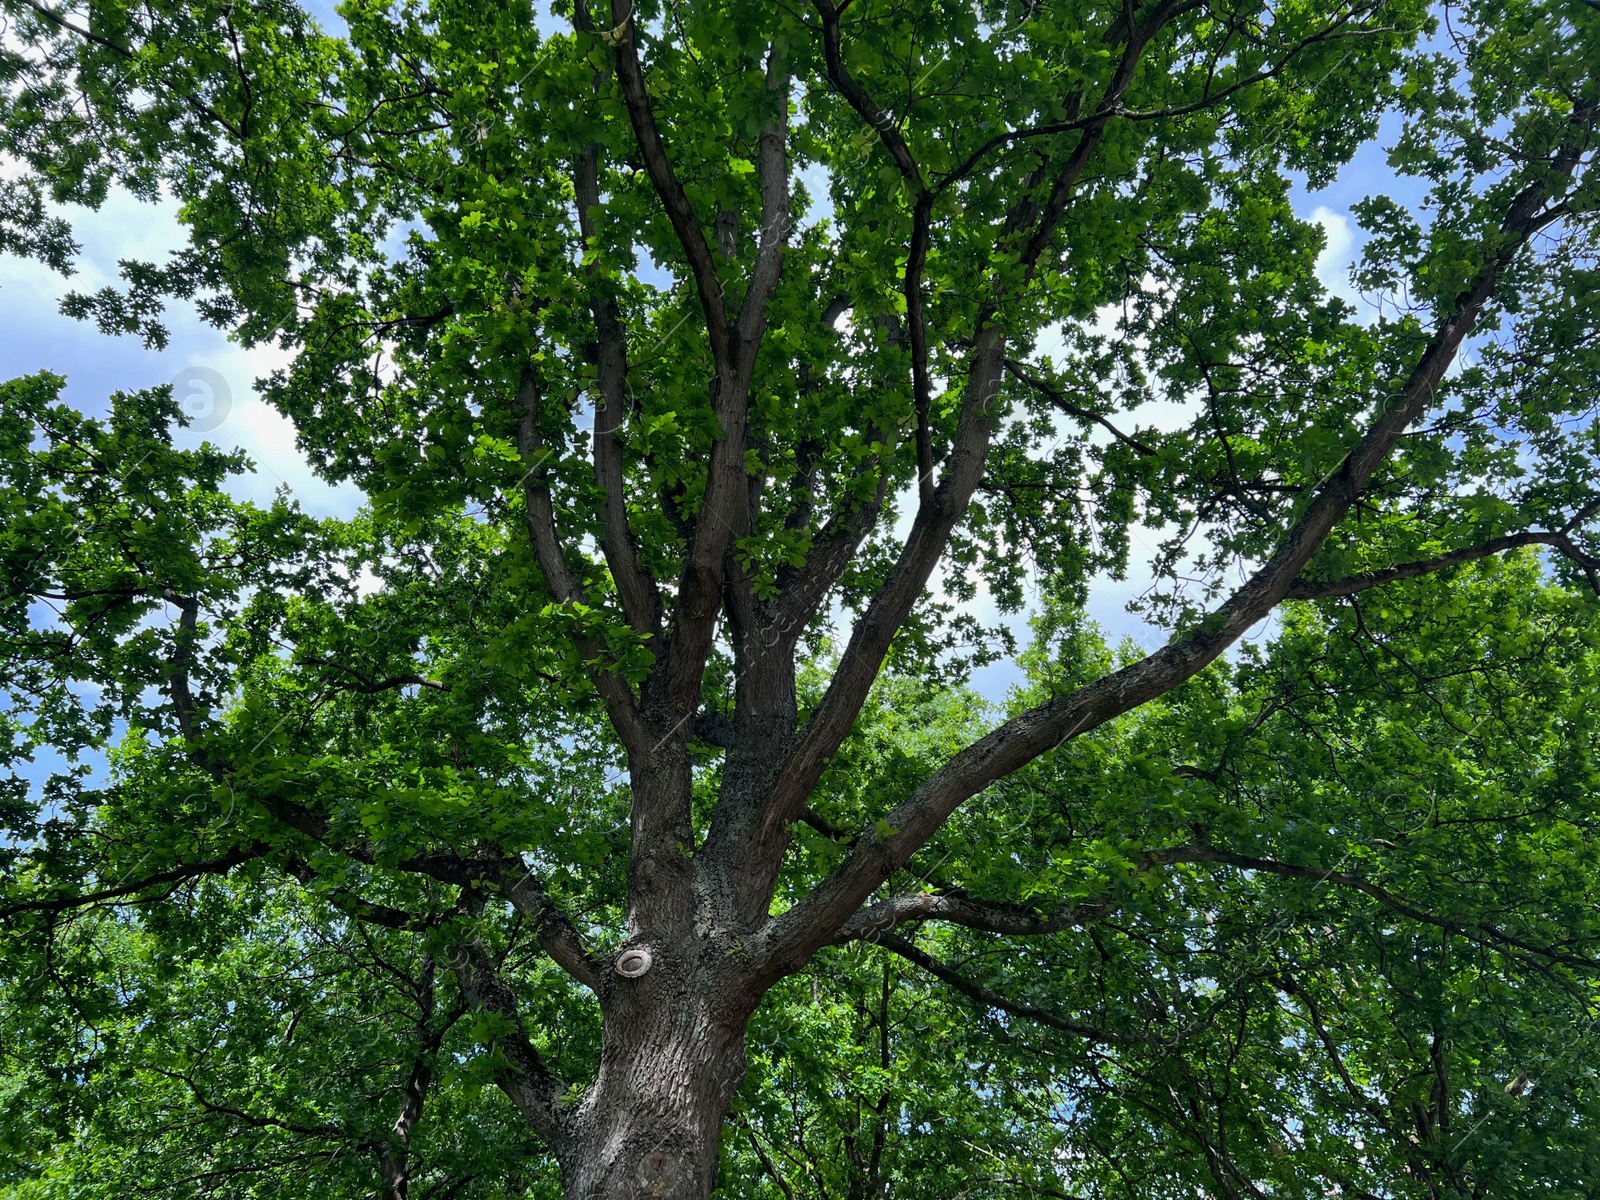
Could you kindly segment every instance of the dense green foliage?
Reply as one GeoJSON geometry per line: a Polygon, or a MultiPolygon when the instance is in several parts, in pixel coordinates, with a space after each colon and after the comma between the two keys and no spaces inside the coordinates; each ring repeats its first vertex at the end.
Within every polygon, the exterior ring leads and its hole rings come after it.
{"type": "MultiPolygon", "coordinates": [[[[866,942],[829,951],[772,993],[752,1028],[752,1065],[724,1148],[723,1189],[734,1196],[811,1195],[1194,1195],[1250,1186],[1282,1195],[1587,1195],[1600,1163],[1594,972],[1600,844],[1592,800],[1600,759],[1594,697],[1600,654],[1592,601],[1547,588],[1533,559],[1473,570],[1469,580],[1411,582],[1361,607],[1296,608],[1275,643],[1197,681],[1172,700],[1053,757],[947,828],[917,873],[1030,907],[1080,906],[1085,925],[1026,945],[967,930],[922,935],[921,950],[1067,1027],[1037,1024],[975,1001],[866,942]],[[1368,876],[1428,914],[1412,920],[1327,878],[1368,876]],[[1160,848],[1195,843],[1230,847],[1241,862],[1156,865],[1160,848]],[[1250,869],[1249,858],[1302,865],[1302,878],[1250,869]]],[[[430,965],[428,939],[350,920],[339,899],[252,869],[183,887],[128,914],[91,913],[61,924],[50,961],[10,949],[6,1147],[16,1197],[121,1194],[131,1179],[160,1193],[280,1196],[367,1194],[414,1061],[436,1054],[428,1117],[413,1144],[417,1179],[476,1196],[555,1194],[554,1170],[493,1089],[480,1027],[430,965]]],[[[898,777],[921,774],[991,715],[973,698],[903,680],[884,686],[817,800],[829,821],[859,824],[898,777]]],[[[594,1050],[598,1029],[581,991],[540,957],[525,928],[481,915],[552,1061],[575,1071],[594,1050]]],[[[1032,688],[1108,662],[1111,653],[1076,626],[1040,643],[1032,688]]],[[[412,908],[446,905],[424,889],[403,897],[412,908]]],[[[806,853],[827,859],[830,845],[818,834],[806,853]]]]}
{"type": "MultiPolygon", "coordinates": [[[[0,4],[11,24],[0,52],[0,248],[68,267],[75,249],[50,204],[175,195],[192,243],[167,263],[125,263],[123,286],[69,297],[67,312],[161,345],[163,305],[188,302],[243,341],[296,351],[262,388],[323,474],[357,484],[371,503],[348,522],[232,498],[241,455],[173,445],[184,417],[167,390],[116,395],[100,417],[72,410],[48,373],[0,384],[0,749],[12,770],[0,793],[0,1197],[557,1197],[603,1177],[607,1196],[705,1194],[630,1183],[635,1142],[594,1168],[610,1071],[705,990],[725,989],[744,1057],[688,1066],[733,1094],[712,1159],[724,1197],[1591,1197],[1600,1174],[1600,659],[1597,188],[1600,16],[1572,0],[1216,3],[619,3],[604,17],[577,4],[346,2],[334,31],[286,0],[0,4]],[[1381,311],[1363,320],[1316,279],[1320,232],[1292,209],[1296,181],[1328,183],[1389,117],[1408,198],[1369,197],[1358,281],[1381,311]],[[1163,530],[1146,607],[1173,635],[1156,653],[1107,645],[1083,610],[1094,581],[1127,572],[1135,524],[1163,530]],[[1005,616],[1033,613],[1022,682],[1002,704],[970,691],[968,670],[1018,648],[977,601],[981,585],[1005,616]]],[[[704,1142],[641,1104],[686,1163],[704,1142]]]]}

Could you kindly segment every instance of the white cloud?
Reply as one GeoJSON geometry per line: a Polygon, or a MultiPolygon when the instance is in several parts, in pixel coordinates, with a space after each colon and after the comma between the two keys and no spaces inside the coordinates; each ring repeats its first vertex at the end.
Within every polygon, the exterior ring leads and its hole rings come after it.
{"type": "Polygon", "coordinates": [[[1348,217],[1324,205],[1317,205],[1308,218],[1322,227],[1325,237],[1325,246],[1316,259],[1315,270],[1318,278],[1329,291],[1355,303],[1358,297],[1349,280],[1349,270],[1354,259],[1355,237],[1348,217]]]}
{"type": "Polygon", "coordinates": [[[296,445],[296,433],[292,422],[256,395],[253,382],[291,363],[292,355],[271,345],[246,349],[216,336],[214,345],[192,354],[187,365],[212,368],[224,378],[231,394],[228,415],[216,428],[203,432],[192,430],[180,432],[174,440],[182,445],[196,445],[205,440],[221,447],[243,449],[255,468],[253,473],[234,480],[229,490],[236,498],[268,504],[277,488],[285,485],[304,508],[317,516],[352,517],[365,498],[350,484],[333,485],[318,477],[296,445]]]}
{"type": "Polygon", "coordinates": [[[255,465],[255,473],[234,481],[231,491],[240,498],[265,504],[284,483],[303,506],[316,515],[348,517],[362,504],[361,494],[350,485],[333,486],[318,478],[296,446],[293,425],[254,394],[254,381],[289,363],[290,355],[274,346],[243,348],[203,322],[187,304],[174,304],[165,315],[171,341],[165,350],[148,350],[133,336],[107,337],[88,323],[67,318],[58,312],[61,299],[71,291],[90,291],[119,282],[118,260],[162,261],[187,241],[175,201],[142,202],[124,191],[114,190],[97,212],[74,207],[64,212],[83,247],[74,276],[63,278],[38,262],[0,255],[0,318],[9,334],[0,351],[0,379],[49,369],[68,378],[66,398],[87,413],[104,412],[110,393],[171,383],[189,368],[206,368],[220,374],[230,395],[227,415],[214,429],[177,431],[175,443],[192,447],[203,441],[245,451],[255,465]]]}

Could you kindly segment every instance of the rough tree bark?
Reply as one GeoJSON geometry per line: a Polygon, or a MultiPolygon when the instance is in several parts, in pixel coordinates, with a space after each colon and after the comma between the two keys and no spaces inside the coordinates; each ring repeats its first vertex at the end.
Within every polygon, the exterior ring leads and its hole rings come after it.
{"type": "Polygon", "coordinates": [[[744,1033],[761,993],[745,970],[731,966],[728,956],[708,940],[695,937],[671,946],[651,947],[651,966],[643,976],[617,979],[610,989],[599,1073],[574,1115],[575,1142],[562,1166],[568,1196],[618,1200],[639,1196],[706,1198],[714,1186],[721,1125],[745,1072],[744,1033]]]}

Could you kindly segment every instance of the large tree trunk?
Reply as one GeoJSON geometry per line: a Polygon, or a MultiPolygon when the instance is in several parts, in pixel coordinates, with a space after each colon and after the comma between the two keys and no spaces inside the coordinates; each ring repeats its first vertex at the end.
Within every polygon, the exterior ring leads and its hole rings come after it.
{"type": "Polygon", "coordinates": [[[707,1200],[715,1183],[720,1132],[730,1102],[744,1075],[744,1029],[759,997],[758,989],[730,976],[722,964],[693,963],[691,955],[666,954],[652,948],[650,970],[636,978],[616,977],[606,1009],[601,1067],[577,1114],[575,1146],[562,1166],[568,1200],[707,1200]]]}

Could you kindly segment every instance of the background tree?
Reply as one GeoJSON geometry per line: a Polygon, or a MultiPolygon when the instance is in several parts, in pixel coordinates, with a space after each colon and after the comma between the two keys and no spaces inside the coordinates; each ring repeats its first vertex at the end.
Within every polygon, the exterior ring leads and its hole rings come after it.
{"type": "MultiPolygon", "coordinates": [[[[1025,1177],[946,1159],[974,1187],[1146,1186],[1121,1163],[1132,1145],[1159,1186],[1249,1194],[1297,1154],[1350,1194],[1410,1184],[1470,1194],[1495,1176],[1459,1123],[1558,1144],[1510,1099],[1484,1098],[1482,1045],[1542,1054],[1583,1030],[1593,958],[1584,796],[1590,609],[1521,563],[1488,599],[1463,566],[1537,544],[1560,583],[1594,572],[1594,84],[1588,11],[1544,3],[1452,6],[1444,32],[1414,4],[710,5],[571,10],[563,32],[521,6],[346,6],[336,37],[291,5],[94,6],[87,14],[14,0],[3,147],[29,168],[7,193],[7,245],[65,261],[67,231],[38,222],[45,196],[96,202],[112,183],[180,197],[193,244],[168,264],[125,263],[126,287],[70,298],[68,310],[159,342],[162,298],[187,297],[242,338],[299,351],[266,388],[322,471],[362,486],[372,510],[346,525],[231,502],[222,487],[238,457],[171,448],[169,395],[120,395],[100,422],[58,404],[58,378],[19,379],[4,390],[7,715],[14,759],[51,745],[82,765],[8,797],[9,1002],[59,1054],[56,1081],[104,1080],[139,1045],[138,1086],[238,1154],[160,1183],[202,1189],[319,1159],[404,1194],[419,1162],[437,1191],[556,1186],[569,1196],[707,1196],[758,1005],[835,944],[879,945],[838,979],[847,1083],[806,1093],[848,1194],[881,1194],[916,1123],[895,1102],[893,1015],[903,976],[979,1003],[997,1047],[1025,1022],[1067,1037],[1076,1066],[997,1049],[994,1090],[974,1075],[944,1085],[1032,1158],[1025,1177]],[[1393,302],[1365,325],[1315,281],[1319,235],[1289,208],[1290,177],[1327,181],[1391,107],[1406,121],[1392,160],[1428,188],[1422,212],[1374,197],[1361,281],[1393,302]],[[880,675],[959,674],[1004,639],[965,609],[980,579],[1005,609],[1036,596],[1052,651],[1003,721],[950,694],[909,745],[872,746],[880,675]],[[1158,561],[1169,644],[1115,661],[1067,628],[1095,572],[1123,570],[1133,519],[1175,530],[1158,561]],[[1491,777],[1507,789],[1438,838],[1411,820],[1416,795],[1475,795],[1491,777]],[[1286,600],[1304,601],[1270,655],[1229,672],[1221,655],[1286,600]],[[465,1120],[488,1079],[513,1103],[527,1142],[465,1120]],[[1029,946],[975,977],[940,957],[1009,936],[1029,946]],[[984,1105],[992,1089],[1055,1134],[1030,1143],[984,1105]],[[1523,967],[1576,1007],[1524,1008],[1523,967]],[[1142,403],[1174,405],[1192,421],[1129,427],[1142,403]],[[1448,737],[1429,756],[1405,722],[1436,715],[1448,737]],[[273,983],[223,1001],[236,960],[273,983]],[[1502,981],[1504,1002],[1471,1003],[1476,968],[1502,981]],[[194,991],[159,985],[198,957],[194,991]],[[1127,911],[1115,950],[1098,926],[1127,911]],[[283,1077],[325,1080],[264,1098],[283,1077]]],[[[131,1099],[26,1138],[24,1156],[128,1147],[83,1122],[154,1119],[131,1099]]],[[[753,1103],[733,1123],[772,1187],[794,1189],[769,1111],[753,1103]]],[[[1520,1171],[1558,1180],[1528,1149],[1520,1171]]]]}

